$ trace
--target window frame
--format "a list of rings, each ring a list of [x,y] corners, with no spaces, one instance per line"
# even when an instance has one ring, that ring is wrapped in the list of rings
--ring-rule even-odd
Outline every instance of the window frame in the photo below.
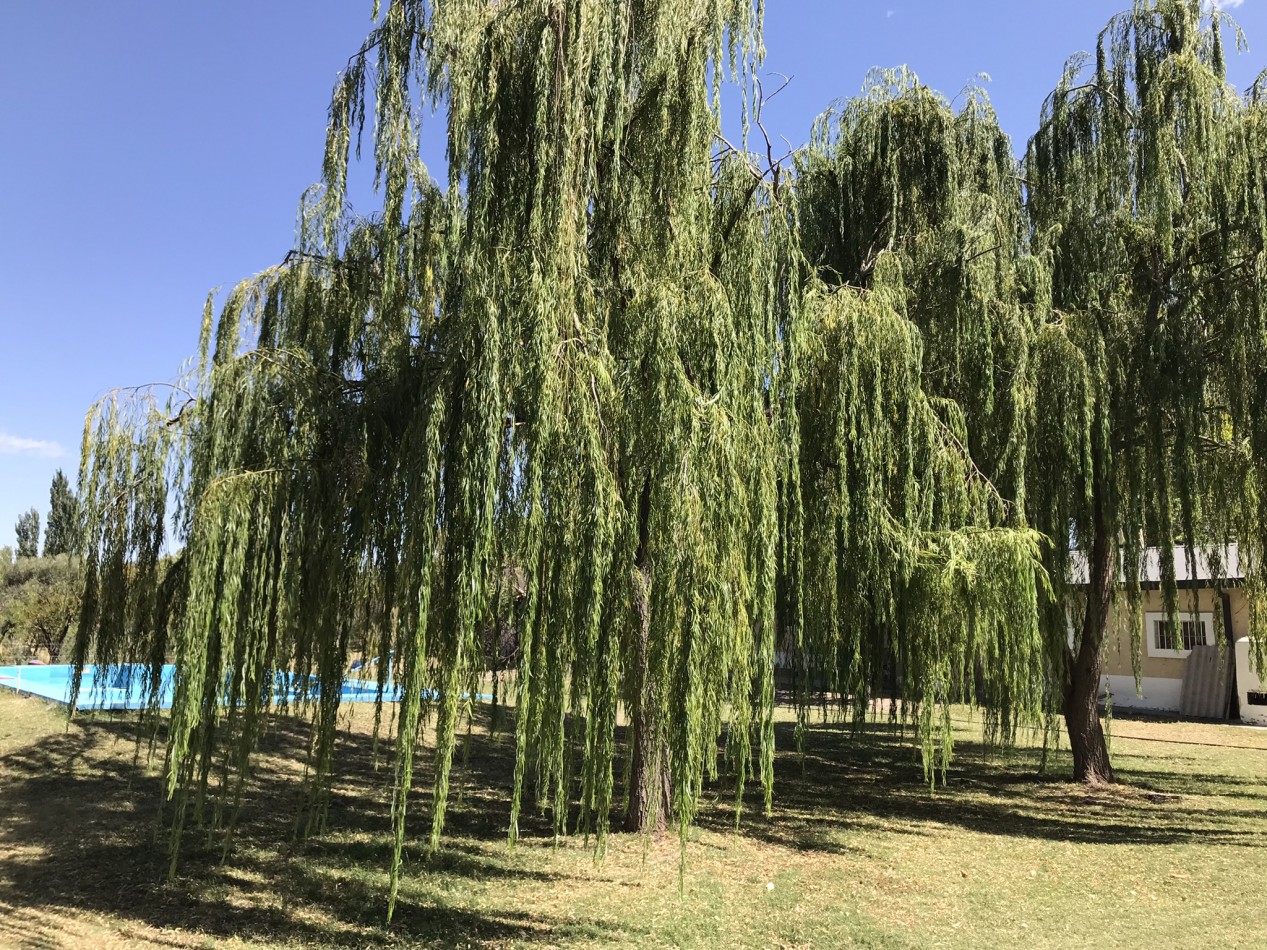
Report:
[[[1148,657],[1186,659],[1193,651],[1184,649],[1171,650],[1158,648],[1155,644],[1155,631],[1154,626],[1157,621],[1168,622],[1170,618],[1165,611],[1148,611],[1144,617],[1144,636]],[[1176,618],[1181,628],[1183,623],[1193,621],[1204,625],[1206,635],[1204,645],[1212,646],[1217,644],[1217,637],[1214,627],[1214,613],[1210,611],[1182,611],[1177,614]]]

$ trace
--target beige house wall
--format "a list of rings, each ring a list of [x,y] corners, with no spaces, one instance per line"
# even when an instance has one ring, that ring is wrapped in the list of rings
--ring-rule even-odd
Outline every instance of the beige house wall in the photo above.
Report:
[[[1182,685],[1188,657],[1150,656],[1147,637],[1152,632],[1147,629],[1149,613],[1165,613],[1161,591],[1148,591],[1144,593],[1138,632],[1132,629],[1131,612],[1124,602],[1117,604],[1110,617],[1110,626],[1104,646],[1104,664],[1101,685],[1102,702],[1110,692],[1115,705],[1165,712],[1178,712],[1181,706]],[[1197,612],[1214,615],[1213,638],[1216,644],[1226,645],[1226,633],[1220,609],[1220,595],[1213,590],[1204,589],[1196,591],[1179,590],[1179,613]],[[1248,605],[1241,589],[1227,590],[1233,641],[1247,636],[1249,623]],[[1140,640],[1140,680],[1136,683],[1132,659],[1134,633]],[[1075,606],[1074,615],[1081,615]],[[1192,600],[1195,593],[1195,608]]]
[[[1110,619],[1110,635],[1106,637],[1104,674],[1122,676],[1133,675],[1132,654],[1132,632],[1130,626],[1130,612],[1124,603],[1116,605]],[[1141,676],[1151,678],[1183,679],[1186,658],[1154,657],[1148,655],[1148,645],[1145,638],[1149,631],[1139,630],[1140,642]],[[1246,598],[1240,589],[1230,589],[1228,593],[1231,615],[1233,640],[1247,635],[1249,623]],[[1203,613],[1215,613],[1219,595],[1214,590],[1204,589],[1195,592],[1198,599],[1197,611]],[[1144,595],[1142,613],[1165,612],[1161,591],[1147,591]],[[1181,590],[1179,594],[1179,611],[1190,612],[1193,591]],[[1226,642],[1221,619],[1216,616],[1214,635],[1218,643]]]

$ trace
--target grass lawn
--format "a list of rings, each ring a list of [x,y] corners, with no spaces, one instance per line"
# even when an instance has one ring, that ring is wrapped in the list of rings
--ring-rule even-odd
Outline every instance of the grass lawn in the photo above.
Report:
[[[137,757],[131,721],[95,715],[67,725],[59,708],[0,690],[0,946],[24,947],[669,946],[716,947],[1257,947],[1267,939],[1267,732],[1229,726],[1116,720],[1113,756],[1125,785],[1096,792],[1057,779],[1069,772],[1068,756],[1058,755],[1045,777],[1032,747],[997,756],[980,747],[979,729],[965,722],[948,786],[931,795],[910,745],[879,724],[857,733],[832,723],[815,727],[805,761],[790,751],[779,756],[775,817],[762,818],[755,797],[737,834],[728,790],[718,790],[692,835],[681,891],[677,837],[647,844],[637,836],[616,835],[602,864],[576,840],[554,845],[545,822],[530,814],[514,851],[504,844],[511,751],[509,739],[481,745],[455,782],[446,849],[428,862],[420,846],[411,849],[395,922],[385,928],[389,768],[375,772],[370,756],[368,707],[354,715],[339,753],[342,775],[332,800],[329,832],[299,846],[291,838],[303,729],[291,721],[278,721],[228,859],[192,840],[173,883],[165,883],[166,855],[155,821],[161,796],[158,774]],[[419,841],[428,827],[425,792],[414,803]],[[781,725],[780,743],[791,749],[790,724]]]

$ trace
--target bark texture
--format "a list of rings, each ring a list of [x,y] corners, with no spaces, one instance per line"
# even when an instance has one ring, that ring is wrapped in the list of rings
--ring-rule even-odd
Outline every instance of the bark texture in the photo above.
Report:
[[[1076,651],[1067,662],[1064,712],[1071,751],[1074,759],[1074,780],[1093,785],[1113,783],[1114,777],[1098,707],[1098,696],[1103,662],[1102,647],[1112,601],[1113,569],[1113,546],[1105,523],[1102,500],[1096,499],[1097,528],[1088,565],[1087,601],[1081,638]]]

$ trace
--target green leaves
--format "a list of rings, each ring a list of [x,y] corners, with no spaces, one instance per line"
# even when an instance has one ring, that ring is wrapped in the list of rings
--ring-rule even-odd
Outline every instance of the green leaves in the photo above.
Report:
[[[517,763],[509,800],[511,841],[526,802],[550,812],[556,832],[604,836],[642,767],[663,769],[672,816],[684,836],[706,783],[728,768],[738,799],[758,774],[771,807],[775,660],[796,670],[803,719],[820,690],[860,715],[887,680],[918,728],[931,777],[949,761],[948,704],[978,701],[1000,737],[1052,705],[1053,634],[1071,578],[1067,539],[1084,540],[1096,493],[1112,486],[1115,524],[1155,536],[1216,520],[1194,491],[1209,441],[1257,459],[1263,220],[1261,107],[1243,108],[1213,77],[1201,25],[1173,4],[1143,5],[1106,34],[1090,85],[1073,69],[1050,102],[1022,178],[983,92],[974,87],[959,113],[907,72],[876,73],[862,96],[821,118],[792,178],[723,143],[717,78],[727,69],[750,91],[761,53],[761,7],[741,0],[506,2],[394,0],[334,88],[321,187],[304,197],[298,248],[205,311],[199,364],[183,390],[106,399],[87,420],[83,469],[88,584],[76,647],[78,662],[174,661],[179,669],[167,774],[177,801],[174,846],[186,821],[230,829],[268,712],[288,705],[315,724],[302,830],[319,830],[334,773],[340,683],[352,660],[376,656],[379,690],[401,690],[392,751],[393,899],[401,873],[420,755],[431,755],[430,848],[441,846],[460,738],[491,667],[513,695]],[[345,204],[347,164],[369,115],[383,211],[358,219]],[[447,186],[433,181],[417,154],[437,106],[447,145]],[[1171,17],[1182,54],[1153,55],[1155,18]],[[1220,480],[1239,518],[1260,503]],[[1139,122],[1170,123],[1152,143],[1125,133]],[[165,574],[158,555],[174,541],[180,561]]]
[[[1252,575],[1261,558],[1262,526],[1258,486],[1266,456],[1243,440],[1261,427],[1261,411],[1244,400],[1257,389],[1267,351],[1263,350],[1263,283],[1256,271],[1264,246],[1259,174],[1263,158],[1252,137],[1254,99],[1243,100],[1225,81],[1223,31],[1234,25],[1222,11],[1207,11],[1194,0],[1143,0],[1110,21],[1097,43],[1094,70],[1074,59],[1043,108],[1041,127],[1029,144],[1025,171],[1034,244],[1051,264],[1052,315],[1035,340],[1036,384],[1046,411],[1036,415],[1030,438],[1035,464],[1028,488],[1033,524],[1054,539],[1045,557],[1057,595],[1043,616],[1056,670],[1091,700],[1099,674],[1099,657],[1111,602],[1124,599],[1137,632],[1146,549],[1160,550],[1160,584],[1167,612],[1176,613],[1181,598],[1170,550],[1182,544],[1191,562],[1201,547],[1219,575],[1226,542],[1239,541],[1241,564]],[[1090,591],[1072,653],[1064,645],[1072,568],[1065,537],[1084,552],[1100,552],[1084,582]],[[1256,578],[1246,578],[1254,618],[1261,616]]]

